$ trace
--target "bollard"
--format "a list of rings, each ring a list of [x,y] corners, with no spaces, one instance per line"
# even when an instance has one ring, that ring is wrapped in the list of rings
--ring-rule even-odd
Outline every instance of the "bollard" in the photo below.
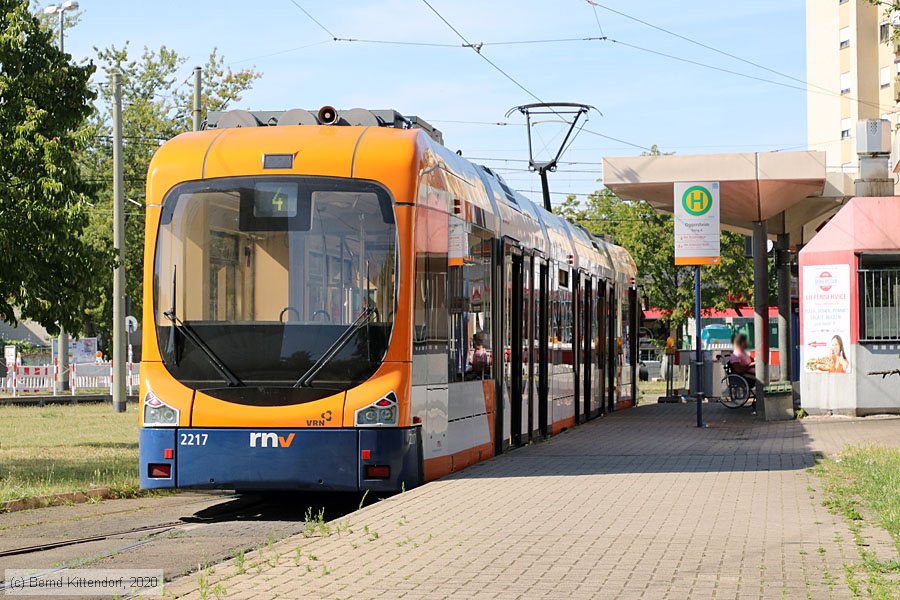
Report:
[[[127,394],[130,396],[133,392],[133,351],[132,346],[129,342],[127,350]]]

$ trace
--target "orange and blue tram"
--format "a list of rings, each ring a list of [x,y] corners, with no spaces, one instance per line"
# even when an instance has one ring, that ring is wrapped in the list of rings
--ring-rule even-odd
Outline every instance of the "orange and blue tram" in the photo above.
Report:
[[[635,265],[627,251],[552,214],[511,189],[500,175],[445,148],[439,132],[420,119],[389,111],[337,111],[328,107],[317,114],[305,111],[211,113],[206,130],[179,135],[159,148],[149,168],[147,188],[141,400],[140,479],[143,488],[394,492],[410,488],[634,403],[637,383],[638,294]]]

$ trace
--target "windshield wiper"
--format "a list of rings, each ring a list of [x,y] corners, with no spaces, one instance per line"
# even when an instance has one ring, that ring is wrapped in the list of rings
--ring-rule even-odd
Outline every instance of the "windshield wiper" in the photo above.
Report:
[[[235,374],[232,370],[225,365],[221,360],[209,347],[192,328],[178,318],[173,307],[170,311],[163,311],[163,315],[172,323],[173,328],[184,335],[207,356],[209,362],[223,377],[231,388],[245,385]]]
[[[309,387],[313,379],[346,345],[357,331],[367,324],[371,316],[377,312],[374,307],[369,306],[364,309],[356,320],[344,330],[341,334],[323,354],[295,383],[292,387]]]

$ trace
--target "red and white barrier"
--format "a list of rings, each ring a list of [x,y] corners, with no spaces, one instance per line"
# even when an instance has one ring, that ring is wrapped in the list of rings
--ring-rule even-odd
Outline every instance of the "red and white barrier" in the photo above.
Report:
[[[53,368],[49,365],[43,365],[41,366],[18,366],[16,370],[16,379],[15,392],[30,393],[34,393],[51,390],[53,386]]]
[[[40,393],[56,395],[58,391],[57,382],[58,364],[53,364],[32,366],[16,365],[9,369],[6,378],[0,378],[0,390],[12,394],[15,398],[19,393],[36,394]],[[69,375],[70,393],[74,396],[78,390],[112,390],[113,382],[113,373],[112,362],[99,364],[87,363],[69,365]],[[126,367],[126,382],[129,396],[139,385],[140,376],[139,366],[129,362]]]

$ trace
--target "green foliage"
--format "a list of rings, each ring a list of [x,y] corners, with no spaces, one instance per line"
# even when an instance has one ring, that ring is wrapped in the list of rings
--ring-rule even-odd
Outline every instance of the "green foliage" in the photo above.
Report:
[[[17,352],[22,354],[24,356],[40,354],[44,352],[45,348],[38,347],[31,342],[25,339],[19,340],[8,340],[0,337],[0,346],[11,345],[15,345]]]
[[[670,311],[665,318],[673,328],[683,323],[694,313],[693,267],[676,267],[674,263],[674,217],[670,214],[658,212],[644,201],[624,201],[605,188],[589,196],[586,203],[579,203],[574,196],[567,198],[557,210],[559,214],[595,234],[607,236],[630,252],[637,266],[642,295],[646,305]],[[703,275],[704,306],[722,309],[731,308],[737,303],[752,302],[752,260],[744,257],[744,236],[725,231],[721,240],[721,264],[704,268]]]
[[[82,176],[77,161],[87,142],[82,125],[90,113],[94,95],[87,86],[94,67],[75,64],[55,47],[53,34],[29,9],[29,3],[16,0],[0,0],[0,189],[0,319],[14,323],[19,318],[36,320],[54,334],[59,324],[74,331],[81,330],[81,309],[89,300],[89,290],[81,284],[86,274],[111,269],[112,258],[104,244],[86,240],[82,234],[88,222],[87,205],[93,190]]]
[[[113,91],[110,84],[114,71],[121,74],[123,101],[123,135],[124,189],[126,217],[126,286],[130,313],[140,318],[142,306],[144,223],[142,208],[147,171],[150,161],[162,142],[191,129],[191,76],[181,79],[187,59],[165,46],[157,50],[144,49],[139,58],[131,58],[127,44],[123,48],[112,47],[96,51],[99,70],[103,74],[97,111],[91,117],[87,133],[93,144],[82,156],[83,169],[97,189],[95,206],[88,229],[88,237],[108,243],[112,241],[112,118]],[[214,49],[203,68],[202,106],[222,109],[239,100],[261,74],[249,68],[235,72],[225,65],[223,58]],[[112,327],[111,276],[104,271],[91,282],[97,301],[88,307],[85,325],[86,333],[108,339]]]

